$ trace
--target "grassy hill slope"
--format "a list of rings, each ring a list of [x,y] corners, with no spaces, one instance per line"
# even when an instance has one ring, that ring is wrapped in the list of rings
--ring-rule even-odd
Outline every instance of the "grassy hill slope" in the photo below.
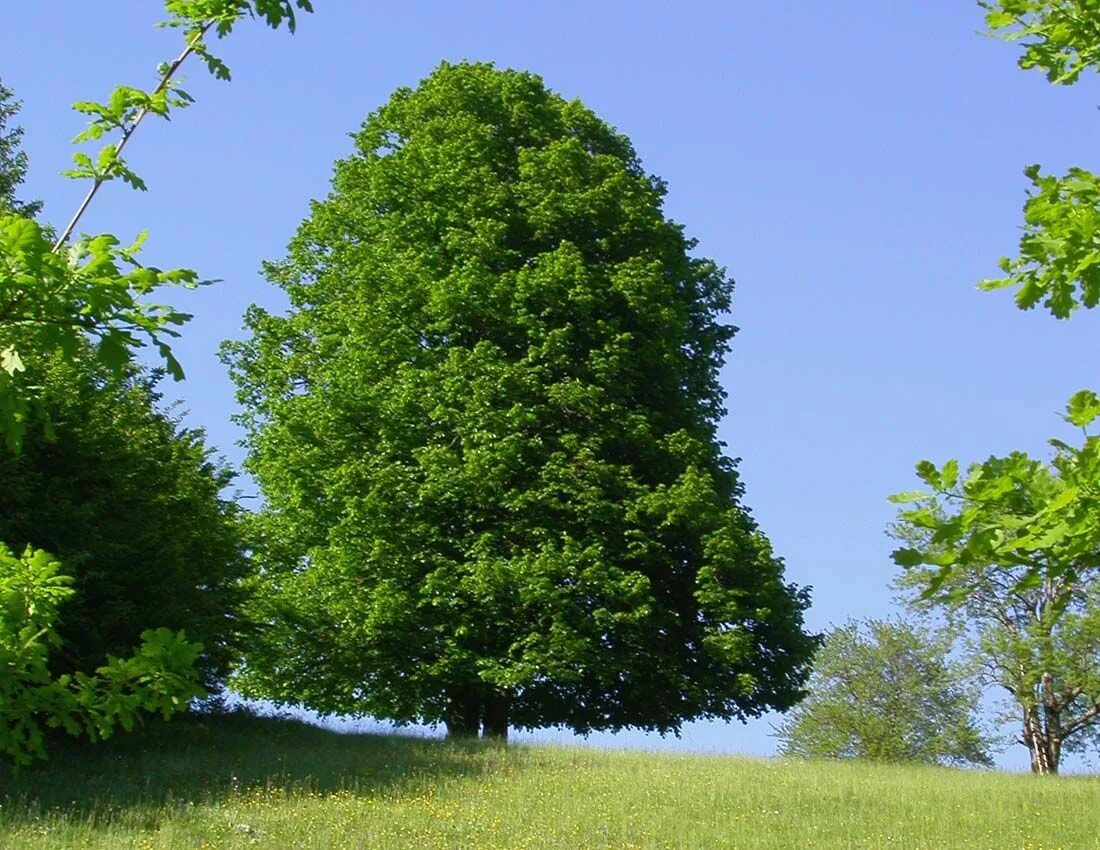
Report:
[[[984,850],[1087,850],[1100,847],[1100,779],[1033,777],[947,770],[570,749],[460,745],[411,738],[336,734],[291,721],[233,715],[214,718],[187,718],[97,746],[55,746],[52,761],[15,777],[0,773],[0,846],[5,850],[239,848],[305,849],[430,848],[563,850],[577,848],[731,848],[785,850],[792,848],[980,848]]]

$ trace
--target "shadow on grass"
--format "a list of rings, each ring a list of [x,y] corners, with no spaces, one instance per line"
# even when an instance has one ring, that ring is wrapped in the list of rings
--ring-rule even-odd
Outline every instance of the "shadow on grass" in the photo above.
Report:
[[[496,745],[474,741],[456,743],[397,735],[336,733],[290,719],[234,713],[219,715],[187,715],[168,722],[154,721],[134,734],[122,734],[96,745],[61,739],[51,744],[49,761],[35,765],[14,776],[4,766],[0,772],[0,830],[40,817],[59,816],[71,820],[94,818],[106,811],[141,813],[150,829],[175,806],[216,802],[253,789],[270,789],[293,794],[347,791],[368,796],[381,792],[412,793],[446,777],[478,776],[488,771]]]

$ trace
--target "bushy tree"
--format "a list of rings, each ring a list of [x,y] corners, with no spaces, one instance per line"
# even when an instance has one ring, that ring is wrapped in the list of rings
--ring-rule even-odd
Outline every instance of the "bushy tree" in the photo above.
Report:
[[[161,628],[141,631],[139,647],[126,646],[133,654],[102,657],[91,671],[57,675],[50,665],[50,655],[61,647],[63,641],[57,630],[59,610],[73,594],[71,577],[59,572],[60,565],[49,553],[28,547],[22,557],[17,557],[0,542],[0,754],[18,767],[45,756],[44,729],[57,728],[95,740],[111,735],[118,724],[130,730],[143,712],[156,711],[166,718],[186,708],[193,698],[206,694],[199,684],[195,661],[202,648],[179,632]],[[38,213],[41,204],[20,202],[15,195],[26,174],[27,157],[20,149],[21,128],[7,126],[19,109],[10,90],[0,85],[0,213],[26,219]]]
[[[239,653],[245,626],[239,613],[249,564],[244,552],[237,505],[221,494],[234,478],[228,468],[213,459],[200,430],[187,429],[157,407],[157,376],[133,369],[121,380],[96,364],[55,357],[46,369],[35,370],[43,413],[50,425],[30,429],[21,454],[0,453],[0,540],[14,549],[31,544],[45,548],[62,562],[76,594],[65,605],[57,630],[63,642],[52,654],[51,668],[59,672],[93,672],[109,654],[121,655],[137,643],[143,630],[159,627],[182,630],[205,647],[201,662],[204,683],[213,688]]]
[[[850,623],[830,630],[815,657],[806,699],[797,705],[776,730],[783,754],[802,758],[839,759],[853,758],[892,762],[955,765],[991,765],[990,744],[977,722],[979,692],[972,686],[970,670],[949,658],[953,640],[951,634],[904,621],[869,620],[865,623]]]
[[[80,101],[73,108],[92,117],[89,126],[74,140],[77,144],[116,136],[93,157],[78,151],[68,176],[91,181],[86,196],[59,235],[33,218],[39,205],[17,202],[15,192],[26,173],[26,157],[18,148],[21,130],[5,126],[18,109],[9,90],[0,86],[0,428],[8,449],[19,455],[29,420],[39,421],[41,442],[19,460],[6,455],[1,537],[55,542],[77,561],[81,596],[68,606],[66,631],[76,640],[66,645],[57,627],[58,605],[74,594],[53,556],[29,546],[21,560],[0,545],[0,751],[22,763],[43,752],[41,724],[96,738],[108,735],[118,722],[129,728],[140,710],[158,710],[167,717],[201,693],[194,664],[203,646],[161,625],[166,621],[184,621],[209,641],[200,668],[208,682],[223,677],[242,630],[233,609],[243,562],[233,510],[218,498],[228,474],[210,462],[200,434],[182,431],[153,408],[155,383],[133,367],[134,349],[152,342],[176,379],[183,373],[167,342],[189,316],[145,300],[161,284],[196,284],[195,272],[143,267],[136,258],[144,233],[127,249],[112,234],[71,238],[93,197],[108,181],[120,179],[141,190],[145,184],[127,165],[121,153],[146,117],[163,116],[192,101],[177,85],[177,72],[190,55],[200,56],[214,75],[228,80],[228,68],[208,50],[207,35],[225,36],[246,15],[293,29],[296,9],[311,11],[310,0],[165,0],[166,25],[183,30],[185,46],[177,58],[158,67],[159,84],[150,91],[118,86],[106,102]],[[129,659],[106,654],[139,638],[142,646]],[[160,628],[141,630],[152,614]],[[75,672],[57,674],[57,662]]]
[[[337,165],[332,192],[303,223],[284,261],[267,266],[268,278],[288,294],[292,307],[284,317],[254,307],[245,315],[249,339],[226,347],[248,428],[248,464],[267,498],[257,536],[265,630],[240,685],[250,694],[336,712],[445,723],[455,735],[562,724],[580,731],[634,726],[665,731],[696,717],[747,717],[797,701],[815,642],[801,628],[808,593],[783,581],[782,565],[741,503],[742,485],[715,434],[724,396],[717,375],[735,329],[723,323],[733,285],[712,261],[691,257],[692,241],[661,213],[664,184],[644,172],[631,144],[582,105],[553,95],[534,75],[478,65],[443,65],[415,90],[401,89],[355,134],[356,153]]]

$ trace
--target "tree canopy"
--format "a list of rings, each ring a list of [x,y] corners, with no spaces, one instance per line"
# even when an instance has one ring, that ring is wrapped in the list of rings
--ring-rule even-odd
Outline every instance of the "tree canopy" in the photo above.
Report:
[[[723,322],[733,284],[712,261],[691,256],[694,243],[662,214],[663,182],[645,173],[629,141],[583,106],[550,93],[537,76],[477,64],[443,65],[415,89],[401,89],[355,133],[355,153],[337,164],[331,195],[314,205],[284,260],[267,265],[268,278],[288,294],[292,308],[283,317],[255,307],[246,313],[247,340],[225,347],[247,426],[248,467],[262,487],[267,505],[256,522],[263,634],[240,685],[250,694],[336,712],[445,723],[456,735],[559,724],[581,731],[635,726],[669,732],[691,717],[749,717],[797,701],[815,642],[801,627],[808,592],[784,582],[782,564],[741,503],[742,485],[715,432],[725,398],[717,376],[735,329]]]
[[[805,758],[838,759],[850,758],[922,764],[991,765],[990,744],[977,724],[977,691],[969,685],[970,673],[963,665],[948,659],[954,637],[947,632],[934,632],[905,621],[871,620],[864,623],[850,623],[830,630],[816,656],[806,699],[795,707],[777,730],[783,754]]]
[[[1081,481],[1100,482],[1096,437],[1089,440],[1092,466],[1079,469],[1064,456],[1056,457],[1053,469],[1020,453],[972,465],[965,482],[939,481],[949,488],[900,511],[894,533],[909,544],[894,555],[905,570],[897,584],[912,595],[910,605],[935,611],[962,630],[961,650],[977,669],[976,682],[1003,695],[1008,706],[1001,719],[1015,727],[1015,740],[1028,748],[1034,773],[1058,773],[1063,752],[1084,749],[1100,737],[1100,565],[1096,557],[1096,516],[1084,515],[1074,534],[1065,529],[1038,538],[1029,520],[1037,514],[1065,515],[1067,492],[1078,487]],[[1076,555],[1067,551],[1066,540],[1076,543]]]

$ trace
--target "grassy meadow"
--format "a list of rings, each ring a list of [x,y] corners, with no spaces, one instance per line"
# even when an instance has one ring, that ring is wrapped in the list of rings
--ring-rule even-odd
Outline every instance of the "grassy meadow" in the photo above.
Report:
[[[186,718],[99,745],[55,745],[51,762],[0,779],[0,845],[4,850],[242,848],[356,850],[360,848],[556,850],[579,848],[732,848],[782,850],[789,848],[963,848],[1041,850],[1100,848],[1100,778],[1048,778],[935,769],[606,751],[590,749],[460,744],[396,736],[342,735],[288,720],[230,715]]]

